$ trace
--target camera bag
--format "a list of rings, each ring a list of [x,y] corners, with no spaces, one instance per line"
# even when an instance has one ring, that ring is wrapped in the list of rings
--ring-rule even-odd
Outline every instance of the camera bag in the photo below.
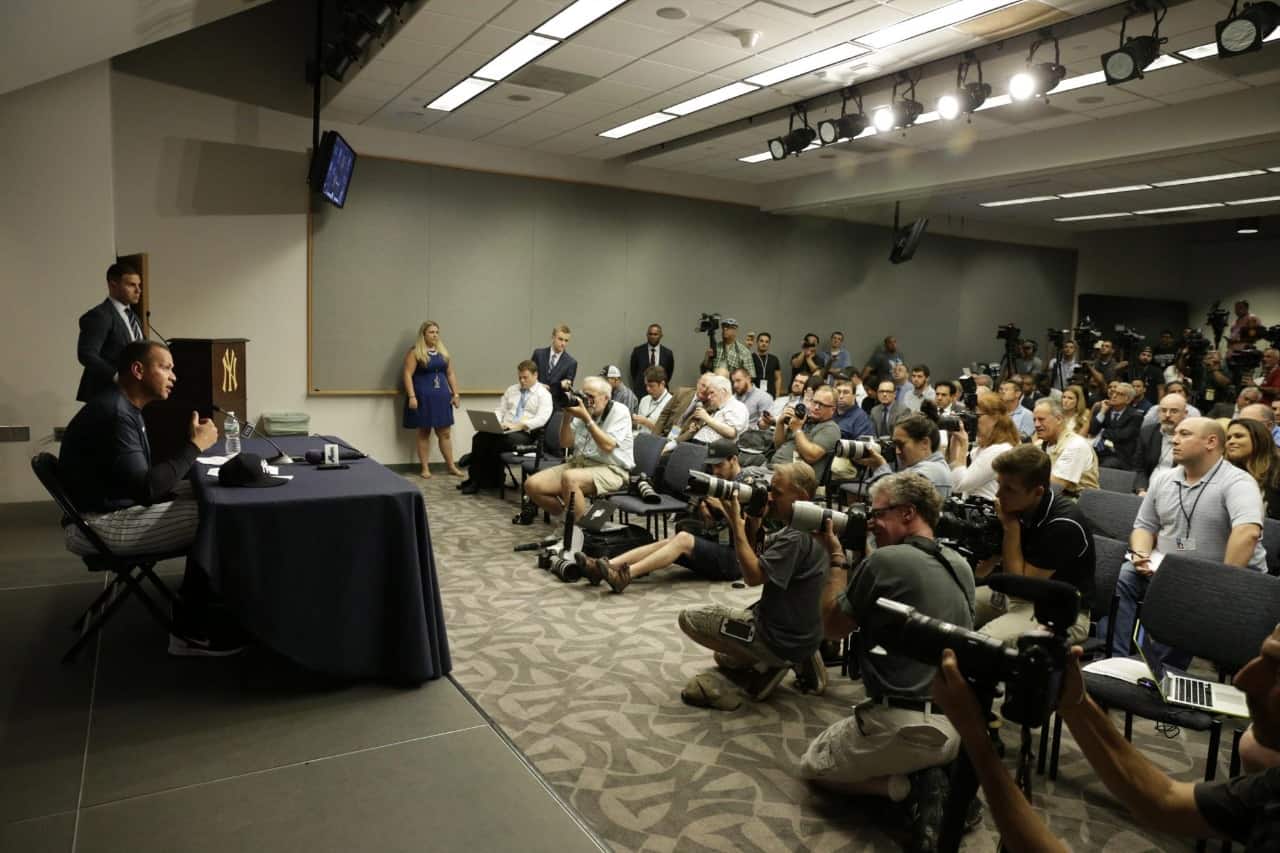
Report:
[[[585,531],[581,552],[594,558],[616,556],[641,545],[652,543],[654,539],[644,527],[632,524],[607,524],[598,531]]]

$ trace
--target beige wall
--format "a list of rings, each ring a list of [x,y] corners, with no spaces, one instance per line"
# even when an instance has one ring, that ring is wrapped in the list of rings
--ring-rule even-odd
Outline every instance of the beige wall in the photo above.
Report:
[[[106,296],[104,272],[114,259],[109,68],[104,62],[0,97],[0,127],[4,128],[3,154],[0,158],[0,186],[5,187],[5,203],[0,206],[0,299],[5,305],[0,337],[0,364],[7,366],[0,378],[0,424],[30,426],[32,441],[23,443],[0,443],[0,502],[40,500],[48,497],[30,471],[29,458],[41,449],[57,450],[52,443],[53,427],[65,424],[78,408],[74,397],[81,370],[74,356],[78,316]]]

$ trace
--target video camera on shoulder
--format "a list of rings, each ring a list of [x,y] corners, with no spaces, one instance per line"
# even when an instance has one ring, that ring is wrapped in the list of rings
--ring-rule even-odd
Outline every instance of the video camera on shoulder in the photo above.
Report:
[[[978,496],[963,498],[957,496],[945,499],[935,530],[939,543],[948,546],[962,555],[972,566],[1001,552],[1003,541],[1003,526],[996,513],[994,501]]]
[[[1081,604],[1078,590],[1069,584],[1051,580],[1003,575],[993,578],[989,584],[998,591],[1033,602],[1036,627],[1020,636],[1015,650],[990,637],[920,613],[914,608],[886,598],[877,599],[877,606],[894,617],[896,624],[888,631],[878,631],[876,639],[888,650],[936,667],[945,648],[954,651],[958,666],[969,682],[990,696],[998,682],[1006,683],[1006,699],[1001,709],[1005,719],[1033,728],[1044,724],[1057,705],[1068,652],[1067,631],[1077,618]]]
[[[686,489],[689,494],[698,497],[712,497],[726,501],[730,496],[736,494],[740,505],[746,515],[757,517],[763,516],[768,500],[768,484],[755,481],[749,478],[744,481],[732,481],[717,477],[702,471],[690,471]]]
[[[844,511],[835,510],[810,501],[798,501],[793,504],[793,513],[789,525],[793,529],[805,532],[820,532],[825,522],[829,520],[832,524],[832,531],[838,538],[845,549],[860,552],[866,551],[867,527],[867,514],[861,507],[852,507]]]

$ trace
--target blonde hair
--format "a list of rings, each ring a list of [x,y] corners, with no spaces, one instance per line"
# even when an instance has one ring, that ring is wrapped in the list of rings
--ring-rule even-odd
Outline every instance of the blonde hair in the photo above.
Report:
[[[1001,443],[1008,443],[1016,447],[1021,443],[1021,436],[999,395],[993,392],[981,392],[978,396],[976,408],[976,415],[986,415],[992,417],[994,421],[987,444],[983,445],[979,442],[980,446],[985,447]]]
[[[425,334],[428,328],[434,326],[439,331],[440,325],[434,321],[427,320],[419,328],[416,341],[413,349],[417,361],[422,364],[427,364],[430,358],[425,341]],[[437,339],[436,351],[448,362],[450,358],[449,353],[441,338]]]

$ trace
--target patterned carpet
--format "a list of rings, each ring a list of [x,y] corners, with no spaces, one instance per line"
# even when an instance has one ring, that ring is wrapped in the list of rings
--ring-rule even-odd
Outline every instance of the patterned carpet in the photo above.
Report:
[[[808,787],[793,772],[809,741],[863,697],[862,687],[831,670],[831,687],[820,699],[795,692],[789,677],[768,701],[729,712],[692,708],[680,702],[680,689],[690,677],[711,667],[710,654],[690,642],[676,626],[676,615],[683,607],[711,602],[746,604],[758,597],[758,591],[708,583],[675,566],[638,581],[622,595],[611,594],[606,586],[566,585],[536,567],[533,554],[512,553],[512,546],[550,533],[540,521],[530,528],[510,524],[515,505],[492,496],[463,497],[454,490],[455,478],[438,475],[426,482],[412,477],[424,490],[448,624],[456,679],[475,697],[559,792],[612,847],[619,851],[775,851],[898,850],[905,837],[902,814],[883,802],[836,797]],[[1192,844],[1135,829],[1097,779],[1066,733],[1057,783],[1035,776],[1035,805],[1057,835],[1076,850],[1191,850]],[[1202,777],[1206,738],[1186,732],[1171,740],[1156,733],[1151,723],[1137,721],[1134,739],[1160,766],[1181,780]],[[965,851],[995,851],[997,840],[989,814],[983,826],[966,837]],[[1231,744],[1225,732],[1221,776]]]

